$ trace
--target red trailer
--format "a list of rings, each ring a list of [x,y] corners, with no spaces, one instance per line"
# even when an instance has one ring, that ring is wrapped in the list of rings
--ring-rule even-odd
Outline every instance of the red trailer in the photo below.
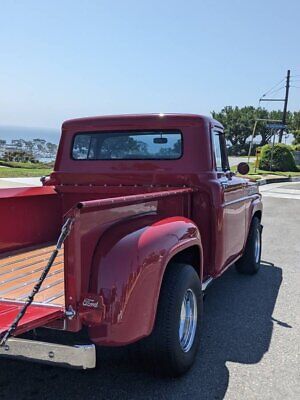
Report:
[[[43,188],[0,189],[0,334],[2,338],[0,356],[18,357],[82,368],[95,367],[95,345],[118,346],[138,342],[136,348],[153,368],[173,376],[182,374],[191,366],[196,354],[201,333],[202,305],[202,294],[208,284],[235,262],[238,272],[253,274],[259,270],[261,247],[261,227],[262,207],[261,198],[256,185],[230,171],[223,128],[217,121],[200,115],[154,114],[87,118],[67,121],[63,124],[61,138],[53,173],[43,180]],[[87,343],[76,346],[25,339],[19,335],[42,327],[78,333],[85,329],[89,333]],[[30,303],[25,313],[21,313],[17,326],[11,325],[26,303]],[[41,283],[32,297],[32,291],[37,282]],[[247,171],[246,165],[239,165],[240,172]],[[51,262],[47,271],[44,270],[51,255]],[[64,234],[60,236],[64,224]]]

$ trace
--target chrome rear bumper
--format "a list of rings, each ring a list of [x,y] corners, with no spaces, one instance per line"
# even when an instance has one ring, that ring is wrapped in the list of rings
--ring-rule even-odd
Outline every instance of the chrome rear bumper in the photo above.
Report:
[[[53,364],[58,366],[82,369],[88,369],[95,368],[96,364],[96,350],[94,345],[83,345],[69,346],[52,343],[15,338],[10,338],[3,347],[0,347],[0,358],[5,357],[15,359],[22,359],[26,361],[31,361],[49,364]]]

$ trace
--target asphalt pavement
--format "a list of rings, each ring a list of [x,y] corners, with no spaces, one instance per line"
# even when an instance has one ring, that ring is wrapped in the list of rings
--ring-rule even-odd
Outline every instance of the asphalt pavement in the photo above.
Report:
[[[209,288],[204,307],[205,313],[201,348],[195,365],[189,373],[180,379],[162,379],[154,378],[129,361],[127,350],[123,348],[99,349],[97,370],[83,372],[27,363],[20,361],[0,360],[0,400],[49,400],[68,399],[72,400],[145,399],[244,399],[300,399],[300,366],[299,362],[300,338],[299,290],[300,284],[300,183],[286,183],[265,186],[261,188],[264,196],[263,237],[263,249],[261,269],[257,275],[250,277],[239,275],[232,267]]]

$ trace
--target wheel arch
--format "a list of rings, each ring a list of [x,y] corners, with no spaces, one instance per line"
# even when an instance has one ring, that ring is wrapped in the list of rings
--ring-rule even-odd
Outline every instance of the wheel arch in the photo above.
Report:
[[[123,232],[116,240],[117,232],[122,232],[119,225],[117,230],[111,229],[105,240],[100,240],[94,259],[91,292],[102,296],[107,309],[106,319],[100,325],[89,328],[90,337],[96,344],[111,345],[111,346],[129,344],[150,334],[154,325],[161,286],[166,269],[174,263],[184,262],[193,266],[196,270],[200,280],[202,279],[202,245],[199,230],[192,220],[182,217],[169,217],[159,221],[139,227],[133,222],[135,229],[130,230],[130,222],[126,221]],[[112,247],[106,246],[106,243],[113,243]]]
[[[261,199],[261,195],[259,195],[251,202],[249,210],[248,217],[248,218],[246,241],[248,236],[250,227],[253,219],[255,217],[257,217],[261,223],[263,211],[263,205]]]
[[[201,281],[202,281],[203,273],[203,257],[202,250],[199,245],[195,244],[192,244],[192,245],[184,249],[179,250],[179,251],[172,255],[172,256],[168,262],[165,269],[165,270],[164,274],[168,268],[171,268],[172,264],[188,264],[192,266],[195,270]]]
[[[258,210],[256,211],[255,211],[252,217],[252,220],[254,217],[258,218],[261,223],[262,217],[262,210]]]

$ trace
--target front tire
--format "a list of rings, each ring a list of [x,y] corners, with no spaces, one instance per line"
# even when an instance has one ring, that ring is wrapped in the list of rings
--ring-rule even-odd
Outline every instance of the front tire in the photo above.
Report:
[[[236,267],[237,271],[243,274],[252,275],[257,273],[260,267],[261,256],[262,242],[262,226],[258,217],[253,217],[252,221],[250,226],[249,233],[245,249],[243,256],[236,262]]]
[[[195,270],[192,266],[184,264],[173,264],[168,267],[163,280],[158,306],[155,324],[153,331],[150,336],[137,343],[140,359],[144,363],[145,367],[150,368],[151,372],[155,374],[176,377],[185,373],[193,364],[198,350],[201,330],[200,329],[203,303],[200,279]]]

